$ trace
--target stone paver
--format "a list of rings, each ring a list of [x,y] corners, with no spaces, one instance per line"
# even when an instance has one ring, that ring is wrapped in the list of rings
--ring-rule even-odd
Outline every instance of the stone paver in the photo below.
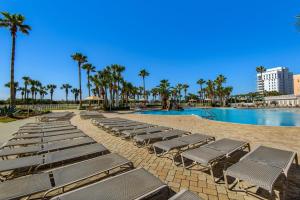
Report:
[[[107,147],[111,152],[115,152],[125,157],[133,162],[135,167],[143,167],[169,185],[171,189],[177,192],[181,189],[186,188],[196,193],[204,199],[213,200],[222,200],[233,199],[240,200],[259,199],[243,192],[237,192],[228,190],[225,186],[222,180],[218,183],[214,183],[214,182],[208,173],[194,170],[185,170],[180,166],[173,165],[171,160],[166,158],[157,158],[154,154],[150,154],[146,148],[139,148],[133,145],[131,141],[124,140],[118,137],[111,135],[100,129],[92,125],[89,120],[83,121],[77,115],[71,120],[73,124],[90,136]],[[297,199],[300,189],[300,182],[299,171],[292,173],[293,182],[289,186],[288,195],[288,199]]]

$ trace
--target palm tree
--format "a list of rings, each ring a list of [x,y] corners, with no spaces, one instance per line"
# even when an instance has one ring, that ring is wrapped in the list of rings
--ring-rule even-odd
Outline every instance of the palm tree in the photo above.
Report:
[[[36,80],[32,80],[31,78],[30,83],[31,86],[30,89],[32,97],[32,100],[34,100],[34,96],[36,92],[37,87],[36,89],[37,81]]]
[[[181,92],[183,88],[183,84],[180,84],[180,83],[176,85],[176,87],[178,91],[179,101],[179,105],[181,102]]]
[[[16,40],[17,32],[19,31],[25,34],[29,34],[30,29],[32,28],[28,25],[24,24],[25,18],[25,17],[19,14],[11,14],[7,12],[3,12],[0,14],[2,14],[4,18],[0,20],[0,27],[4,27],[9,29],[11,34],[12,40],[11,58],[10,73],[10,84],[11,82],[10,89],[10,106],[14,106],[15,104],[15,93],[16,95],[14,84],[14,70],[15,52]]]
[[[14,84],[9,83],[11,82],[9,82],[4,85],[4,86],[8,88],[11,88],[11,85],[13,85],[14,89],[14,93],[15,91],[14,96],[16,96],[17,89],[19,85],[19,83],[18,82],[14,82]]]
[[[78,97],[79,93],[79,89],[75,88],[72,88],[71,91],[74,95],[74,100],[76,104]]]
[[[30,79],[31,81],[30,77],[26,76],[22,77],[22,78],[24,82],[24,87],[26,92],[28,87],[28,86],[30,83]],[[28,97],[25,91],[25,97],[24,95],[25,100],[29,98]]]
[[[223,90],[224,88],[222,86],[223,83],[226,83],[226,77],[222,75],[218,75],[215,81],[216,87],[216,92],[219,98],[220,104],[224,103],[223,102]]]
[[[21,99],[23,102],[24,99],[24,97],[26,94],[25,90],[26,92],[25,87],[18,87],[17,90],[20,91],[21,91]]]
[[[72,87],[72,86],[68,84],[64,84],[61,86],[62,87],[60,88],[65,90],[66,100],[67,103],[68,101],[68,97],[69,89],[73,88]]]
[[[52,103],[54,91],[57,87],[57,86],[53,84],[49,84],[48,86],[47,84],[47,89],[49,90],[51,103]]]
[[[165,109],[167,108],[167,102],[169,98],[170,90],[170,84],[168,80],[164,79],[160,81],[160,85],[158,86],[160,95],[161,96],[162,104],[162,108]]]
[[[215,94],[215,82],[211,80],[209,80],[206,82],[207,86],[205,89],[206,93],[211,100],[211,104],[212,103],[214,102]]]
[[[189,87],[189,85],[187,84],[183,84],[182,87],[184,91],[184,96],[185,102],[187,100],[186,95],[187,95],[187,91]]]
[[[122,73],[123,72],[125,71],[125,67],[117,64],[113,64],[112,66],[111,64],[112,74],[113,72],[114,86],[115,90],[113,96],[116,96],[116,105],[118,108],[119,104],[119,98],[120,82],[123,80]]]
[[[233,90],[233,87],[225,87],[223,90],[223,94],[225,98],[224,99],[223,105],[226,105],[226,100],[229,99],[230,96]]]
[[[262,87],[262,93],[264,96],[264,85],[263,74],[266,70],[267,69],[263,66],[260,66],[256,67],[256,72],[259,73],[260,73],[260,77],[259,78],[260,84]]]
[[[94,65],[93,67],[93,65],[89,63],[84,63],[86,64],[82,65],[82,69],[86,70],[87,74],[88,86],[88,96],[90,96],[90,74],[91,72],[95,72],[95,68],[96,69]]]
[[[145,77],[149,76],[151,74],[145,70],[147,69],[143,69],[139,72],[139,76],[142,77],[143,81],[143,87],[144,93],[143,91],[144,97],[145,100],[146,98],[146,94],[145,81]]]
[[[200,98],[203,102],[204,97],[202,96],[204,96],[203,93],[203,84],[207,83],[206,82],[205,80],[201,78],[201,80],[200,78],[197,82],[197,84],[199,84],[200,88],[200,92],[199,92],[200,94]]]
[[[80,107],[82,107],[82,94],[81,79],[81,66],[82,64],[87,62],[87,56],[82,55],[84,54],[79,53],[75,53],[72,55],[71,56],[74,61],[77,61],[78,65],[78,69],[79,83],[79,89],[80,93],[79,91],[80,103]]]

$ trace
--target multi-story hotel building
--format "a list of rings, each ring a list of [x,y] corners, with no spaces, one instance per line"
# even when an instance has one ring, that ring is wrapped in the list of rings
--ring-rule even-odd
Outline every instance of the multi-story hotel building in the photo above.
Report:
[[[295,96],[299,95],[300,97],[300,74],[296,75],[293,76],[294,84],[294,95],[297,95]]]
[[[276,91],[280,93],[285,95],[288,94],[294,94],[293,79],[293,73],[289,72],[288,68],[284,67],[278,67],[274,68],[268,69],[266,71],[262,73],[262,78],[260,73],[257,74],[257,91],[261,93],[264,91],[262,90],[269,91]]]

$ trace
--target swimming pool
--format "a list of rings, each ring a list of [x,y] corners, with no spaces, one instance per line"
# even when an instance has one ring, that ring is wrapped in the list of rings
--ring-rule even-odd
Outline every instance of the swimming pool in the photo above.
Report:
[[[144,114],[161,115],[196,115],[218,121],[234,123],[245,124],[261,125],[272,126],[300,126],[300,114],[295,112],[271,109],[246,109],[224,108],[213,108],[209,109],[193,108],[189,108],[181,111],[160,111],[162,110],[154,111],[143,111],[138,113]]]

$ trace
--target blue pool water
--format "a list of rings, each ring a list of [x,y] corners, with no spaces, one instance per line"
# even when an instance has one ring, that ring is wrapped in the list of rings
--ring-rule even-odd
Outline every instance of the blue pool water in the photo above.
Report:
[[[298,113],[286,111],[279,110],[265,109],[241,109],[229,108],[227,109],[221,108],[203,109],[197,108],[193,108],[189,109],[186,109],[182,111],[143,111],[138,113],[144,114],[161,115],[197,115],[201,117],[211,117],[210,119],[218,121],[235,123],[244,124],[263,125],[270,126],[300,126],[300,114]]]

